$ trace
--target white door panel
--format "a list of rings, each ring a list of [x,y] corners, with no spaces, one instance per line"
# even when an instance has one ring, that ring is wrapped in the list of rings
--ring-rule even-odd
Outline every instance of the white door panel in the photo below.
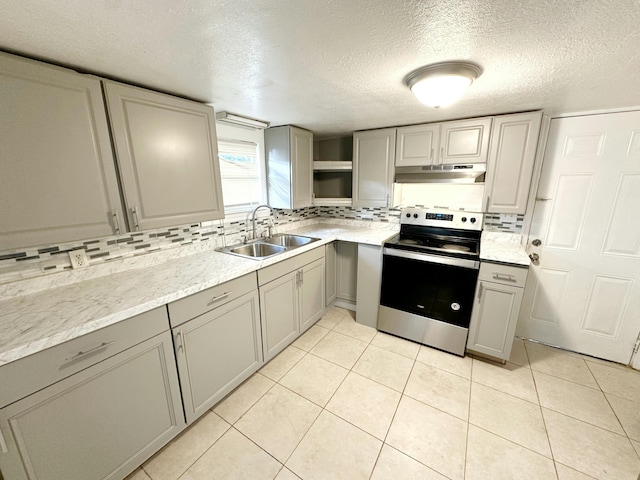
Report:
[[[529,252],[539,254],[540,264],[531,266],[517,333],[522,336],[583,353],[623,363],[629,363],[640,328],[640,202],[640,111],[557,119],[552,120],[528,246]],[[541,246],[532,246],[533,239],[541,240]]]

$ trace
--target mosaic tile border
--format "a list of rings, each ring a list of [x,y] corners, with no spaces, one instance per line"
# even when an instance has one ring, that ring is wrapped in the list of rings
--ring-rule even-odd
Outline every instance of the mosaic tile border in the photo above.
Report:
[[[249,213],[228,215],[224,220],[179,226],[74,242],[21,249],[0,254],[0,284],[31,278],[58,272],[72,270],[68,252],[79,249],[85,249],[91,266],[165,250],[210,242],[210,249],[241,242],[252,229]],[[368,221],[395,224],[399,223],[401,210],[396,208],[371,207],[322,206],[292,210],[276,209],[277,215],[275,220],[267,209],[261,209],[258,213],[256,223],[258,234],[263,233],[271,225],[277,227],[318,217]],[[515,220],[502,214],[485,214],[484,229],[490,231],[502,231],[522,234],[524,215],[517,215]]]
[[[487,213],[484,216],[484,220],[483,229],[487,231],[500,231],[521,234],[523,230],[524,220],[525,216],[521,214],[515,215],[515,220],[512,219],[513,215]]]
[[[68,253],[73,250],[84,249],[88,257],[90,266],[174,248],[187,246],[203,242],[211,242],[213,248],[242,241],[242,235],[247,235],[252,226],[249,213],[230,215],[224,220],[207,222],[146,231],[66,243],[62,244],[26,248],[2,253],[0,257],[0,284],[64,271],[68,271],[72,269]],[[255,225],[261,234],[272,223],[277,226],[318,217],[318,206],[295,210],[285,210],[277,209],[277,216],[275,222],[267,209],[259,210]]]
[[[399,223],[400,219],[401,210],[395,208],[373,207],[361,207],[339,206],[322,206],[318,208],[320,217],[353,219],[393,223]]]

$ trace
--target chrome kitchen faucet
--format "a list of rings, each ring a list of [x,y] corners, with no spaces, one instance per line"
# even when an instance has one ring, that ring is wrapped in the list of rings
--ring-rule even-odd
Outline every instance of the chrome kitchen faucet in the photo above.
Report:
[[[275,209],[267,204],[261,204],[254,209],[251,215],[252,225],[252,238],[254,241],[257,237],[256,232],[256,214],[257,210],[264,207],[269,209],[273,216],[275,221],[277,218],[277,213]],[[269,226],[269,235],[271,235],[271,226]]]

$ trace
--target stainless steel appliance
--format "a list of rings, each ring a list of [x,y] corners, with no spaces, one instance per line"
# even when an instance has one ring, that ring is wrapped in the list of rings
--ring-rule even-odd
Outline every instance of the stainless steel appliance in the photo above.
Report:
[[[464,354],[479,268],[480,237],[484,215],[477,213],[412,208],[402,210],[400,233],[384,244],[382,283],[378,322],[379,330],[462,356]]]

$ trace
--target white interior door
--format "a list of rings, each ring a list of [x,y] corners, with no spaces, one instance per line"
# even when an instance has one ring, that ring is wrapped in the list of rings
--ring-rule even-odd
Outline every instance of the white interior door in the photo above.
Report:
[[[640,112],[629,112],[556,119],[552,120],[542,171],[528,246],[529,253],[539,254],[539,264],[531,266],[518,326],[518,335],[586,354],[626,364],[630,362],[640,326]]]

